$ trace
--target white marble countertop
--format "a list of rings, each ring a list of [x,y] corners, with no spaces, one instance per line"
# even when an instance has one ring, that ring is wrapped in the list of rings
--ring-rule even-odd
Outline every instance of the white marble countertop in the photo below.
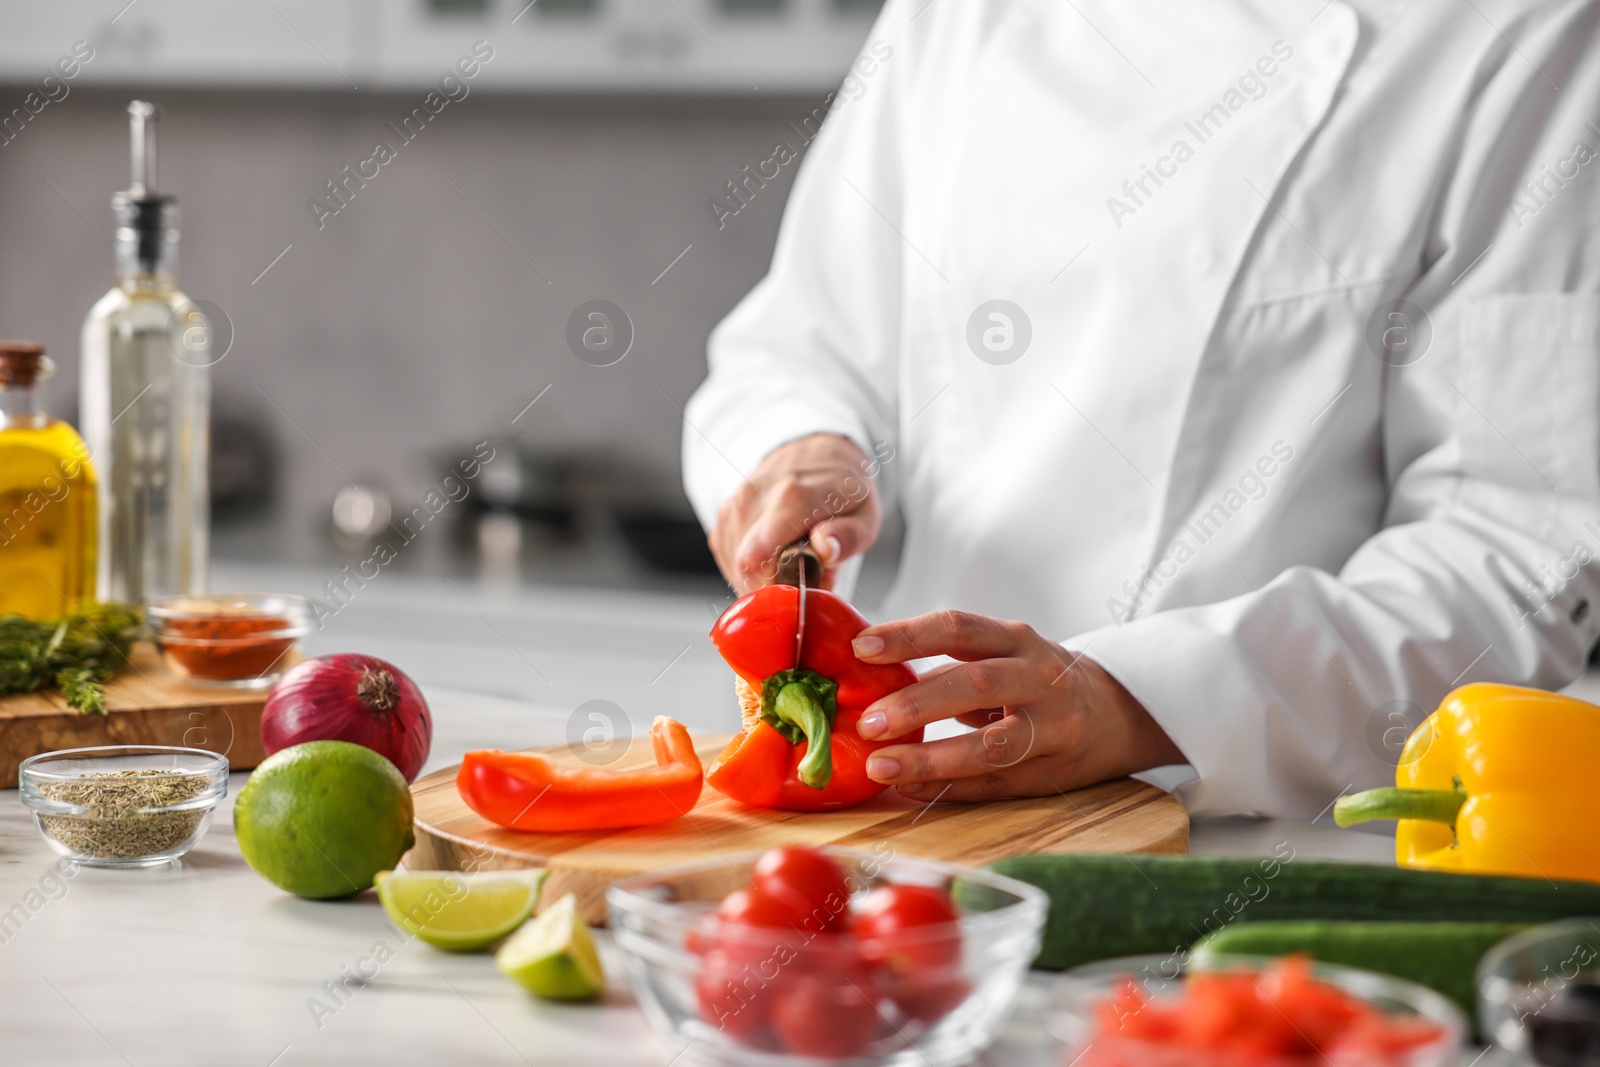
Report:
[[[495,971],[490,955],[450,955],[406,938],[392,927],[371,892],[340,902],[307,902],[284,894],[249,870],[240,856],[231,827],[231,801],[246,776],[237,773],[208,833],[192,853],[172,869],[136,871],[79,870],[65,879],[13,790],[0,791],[0,1065],[34,1067],[178,1067],[216,1065],[291,1067],[380,1063],[482,1065],[598,1063],[668,1067],[678,1051],[655,1037],[631,1000],[609,942],[601,945],[614,981],[601,1003],[559,1007],[533,1000]],[[407,666],[423,684],[435,714],[436,738],[429,769],[453,762],[468,748],[563,741],[571,708],[588,699],[613,699],[638,723],[668,711],[698,728],[731,728],[735,717],[725,678],[703,637],[718,605],[567,590],[526,597],[394,582],[369,586],[311,642],[311,651],[365,650]],[[1389,839],[1332,827],[1239,819],[1196,824],[1191,847],[1198,853],[1265,854],[1286,839],[1300,855],[1392,862]],[[1054,1061],[1041,1025],[1051,994],[1051,976],[1035,973],[1000,1041],[979,1062],[1040,1066]],[[376,956],[393,956],[352,993],[331,994],[358,965],[369,972]],[[228,575],[230,586],[265,585],[257,574]],[[271,588],[295,589],[280,575]]]

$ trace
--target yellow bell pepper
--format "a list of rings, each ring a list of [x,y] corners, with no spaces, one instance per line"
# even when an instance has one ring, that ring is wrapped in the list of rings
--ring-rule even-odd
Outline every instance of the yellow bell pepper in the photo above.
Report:
[[[1341,827],[1372,819],[1397,818],[1396,855],[1400,866],[1475,873],[1600,882],[1600,805],[1595,798],[1595,783],[1600,774],[1600,707],[1568,696],[1512,686],[1476,682],[1453,691],[1407,740],[1397,769],[1396,788],[1375,789],[1339,799],[1334,818]]]

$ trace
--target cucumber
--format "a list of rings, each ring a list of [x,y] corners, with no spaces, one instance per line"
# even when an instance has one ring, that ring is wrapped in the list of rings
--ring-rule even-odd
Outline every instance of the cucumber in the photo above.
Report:
[[[1533,923],[1600,913],[1600,884],[1424,871],[1365,864],[1296,859],[1286,844],[1277,855],[1258,859],[1090,854],[1021,856],[998,861],[991,870],[1043,888],[1050,898],[1047,922],[1035,967],[1061,969],[1100,959],[1137,954],[1178,954],[1205,936],[1237,923],[1279,920],[1457,921]]]
[[[1482,922],[1337,921],[1311,920],[1237,923],[1206,937],[1194,946],[1190,958],[1196,964],[1211,965],[1227,955],[1278,956],[1299,952],[1319,961],[1388,974],[1432,988],[1455,1001],[1471,1019],[1476,1013],[1476,968],[1481,957],[1497,943],[1528,927],[1521,923]]]

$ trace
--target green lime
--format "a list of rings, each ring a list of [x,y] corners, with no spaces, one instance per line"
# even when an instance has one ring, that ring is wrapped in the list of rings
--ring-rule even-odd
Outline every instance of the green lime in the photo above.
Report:
[[[342,741],[314,741],[283,749],[259,764],[241,790],[234,806],[234,827],[243,857],[257,873],[284,890],[303,897],[320,899],[348,896],[371,887],[376,872],[393,869],[413,843],[411,794],[403,777],[389,761],[369,748]]]
[[[546,999],[570,1001],[592,999],[602,991],[605,979],[598,952],[590,929],[577,910],[575,895],[568,893],[515,933],[496,954],[496,966],[530,993]]]
[[[451,951],[473,951],[485,948],[513,933],[535,909],[544,874],[542,870],[531,871],[468,873],[429,871],[403,871],[381,872],[375,877],[378,896],[387,913],[401,928],[429,944]]]

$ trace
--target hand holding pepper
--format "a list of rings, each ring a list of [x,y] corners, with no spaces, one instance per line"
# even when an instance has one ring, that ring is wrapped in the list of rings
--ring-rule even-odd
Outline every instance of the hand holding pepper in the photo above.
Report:
[[[1185,762],[1181,752],[1140,703],[1096,662],[1043,637],[1027,625],[956,611],[942,611],[864,629],[854,640],[854,651],[865,664],[895,664],[940,654],[962,661],[929,673],[916,683],[878,699],[864,710],[855,727],[862,738],[880,742],[950,717],[975,728],[974,732],[916,744],[891,744],[872,753],[865,770],[871,779],[896,786],[907,798],[958,801],[1048,795],[1158,766]]]

